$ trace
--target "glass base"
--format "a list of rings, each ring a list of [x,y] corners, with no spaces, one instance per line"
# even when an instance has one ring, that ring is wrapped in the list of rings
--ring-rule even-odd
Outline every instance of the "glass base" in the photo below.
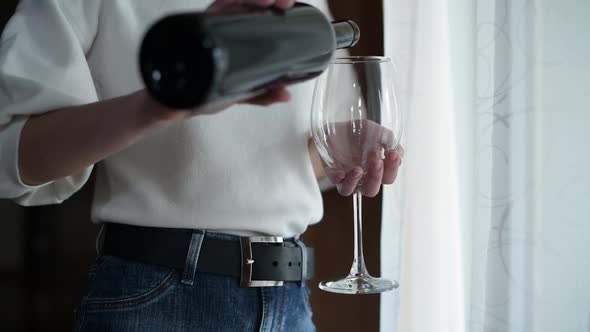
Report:
[[[319,288],[325,291],[342,294],[369,294],[380,293],[396,289],[399,287],[398,282],[383,278],[375,278],[368,275],[364,276],[349,276],[343,279],[335,281],[324,281],[319,284]]]

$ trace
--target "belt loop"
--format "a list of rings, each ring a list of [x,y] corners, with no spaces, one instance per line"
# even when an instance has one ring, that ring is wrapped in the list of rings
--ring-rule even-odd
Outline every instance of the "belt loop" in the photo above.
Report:
[[[105,229],[107,225],[105,224],[107,223],[101,223],[100,228],[95,241],[95,246],[96,254],[99,256],[103,255],[102,254],[102,246],[103,248]]]
[[[294,238],[294,242],[301,250],[301,259],[302,257],[301,266],[301,277],[300,286],[302,289],[305,285],[305,283],[307,275],[307,266],[308,254],[306,245],[303,243],[299,237]]]
[[[188,285],[192,286],[194,283],[200,251],[205,234],[205,230],[194,230],[191,239],[187,255],[184,269],[182,279],[182,283]]]

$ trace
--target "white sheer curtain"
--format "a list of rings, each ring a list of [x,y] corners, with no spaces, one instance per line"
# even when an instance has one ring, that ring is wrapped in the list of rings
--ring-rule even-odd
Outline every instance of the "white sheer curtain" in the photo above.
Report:
[[[420,332],[467,332],[590,331],[590,152],[590,41],[590,0],[385,0],[384,4],[386,53],[397,63],[400,92],[406,113],[405,158],[402,177],[396,185],[385,190],[384,201],[382,274],[401,280],[400,291],[382,296],[381,331]]]

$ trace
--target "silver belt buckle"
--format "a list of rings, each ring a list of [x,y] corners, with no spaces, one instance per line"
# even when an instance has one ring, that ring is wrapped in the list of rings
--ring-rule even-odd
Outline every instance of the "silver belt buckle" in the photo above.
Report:
[[[282,281],[274,281],[252,280],[253,264],[255,264],[252,252],[252,243],[283,243],[283,237],[240,237],[241,249],[241,274],[240,287],[270,287],[283,286],[284,282]]]

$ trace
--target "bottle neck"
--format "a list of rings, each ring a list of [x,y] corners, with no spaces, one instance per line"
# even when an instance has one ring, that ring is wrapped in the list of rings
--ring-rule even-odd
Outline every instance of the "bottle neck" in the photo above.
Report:
[[[356,45],[360,38],[360,29],[357,24],[353,21],[349,20],[343,21],[337,21],[332,23],[336,38],[336,48],[339,49],[350,48]]]

